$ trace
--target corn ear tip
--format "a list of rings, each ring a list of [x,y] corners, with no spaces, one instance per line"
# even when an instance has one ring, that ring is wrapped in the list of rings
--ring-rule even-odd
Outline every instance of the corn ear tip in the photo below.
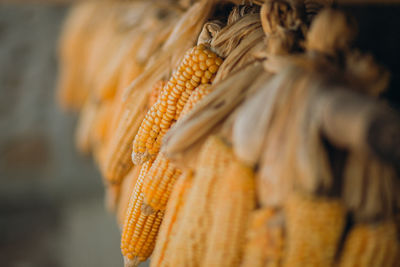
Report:
[[[146,216],[148,216],[153,214],[157,211],[155,210],[149,205],[145,203],[143,203],[141,207],[141,212]]]
[[[141,262],[138,257],[134,257],[133,259],[130,259],[126,256],[124,256],[124,267],[137,267],[140,263]]]
[[[149,156],[147,153],[140,153],[132,152],[131,157],[133,164],[137,165],[141,165],[148,161],[150,157]]]

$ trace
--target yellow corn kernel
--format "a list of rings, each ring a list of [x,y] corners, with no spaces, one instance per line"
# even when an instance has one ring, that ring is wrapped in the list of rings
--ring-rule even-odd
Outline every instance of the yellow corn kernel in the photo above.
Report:
[[[286,246],[286,250],[284,262],[284,266],[288,266],[292,267],[299,266],[331,266],[333,262],[345,222],[346,213],[342,205],[339,200],[308,196],[309,195],[301,195],[297,193],[291,193],[285,205],[286,227]]]
[[[176,180],[182,172],[178,169],[166,158],[162,154],[158,154],[158,155],[148,173],[145,178],[143,187],[144,199],[145,204],[149,206],[154,211],[161,210],[165,210],[169,197]]]
[[[217,185],[218,178],[225,174],[226,169],[232,157],[230,150],[222,140],[215,136],[210,136],[201,149],[193,183],[182,211],[182,217],[179,222],[178,231],[172,240],[171,247],[169,251],[169,266],[199,266],[204,257],[209,236],[209,227],[212,223],[213,197],[217,194],[220,189]]]
[[[242,257],[246,231],[248,225],[250,213],[255,208],[254,174],[252,170],[234,158],[233,153],[231,150],[232,158],[225,170],[219,174],[216,184],[218,191],[214,192],[215,196],[211,198],[211,223],[208,230],[209,232],[205,253],[201,266],[222,266],[230,267],[239,266]]]
[[[132,159],[135,164],[140,164],[157,154],[161,145],[162,138],[171,126],[178,118],[184,106],[194,89],[201,84],[210,83],[213,79],[218,68],[221,64],[222,60],[204,44],[200,44],[187,52],[181,64],[164,87],[156,103],[151,107],[142,123],[133,143],[133,148]]]
[[[144,189],[143,189],[146,205],[143,210],[144,212],[151,213],[157,210],[164,210],[175,182],[181,173],[181,171],[173,166],[168,159],[165,158],[163,154],[158,154],[156,159],[151,168],[144,182]],[[211,91],[211,86],[208,84],[203,84],[198,86],[191,95],[183,110],[179,119],[192,109],[198,101],[199,101]]]
[[[251,216],[251,221],[246,237],[246,243],[244,253],[244,257],[240,267],[265,267],[280,266],[283,258],[284,246],[284,224],[283,215],[271,208],[263,208],[253,212]]]
[[[396,257],[400,247],[397,238],[397,231],[394,222],[390,221],[382,222],[376,224],[356,224],[350,231],[346,238],[345,243],[340,258],[338,266],[343,267],[357,267],[384,266],[397,266]]]
[[[124,258],[126,266],[136,266],[139,262],[144,261],[150,256],[154,247],[156,238],[163,216],[163,211],[157,212],[148,216],[144,215],[141,211],[141,207],[143,204],[143,191],[142,193],[143,180],[148,171],[151,166],[151,161],[148,161],[142,166],[141,171],[132,194],[125,219],[121,240],[121,248]]]
[[[201,84],[193,91],[183,109],[181,113],[180,118],[184,116],[191,110],[192,110],[196,103],[198,102],[207,95],[212,92],[212,88],[213,89],[210,84]]]
[[[179,220],[181,219],[182,215],[183,206],[187,197],[188,192],[191,187],[193,178],[191,172],[187,171],[182,174],[178,179],[174,187],[167,205],[164,218],[158,235],[154,251],[152,255],[150,266],[153,267],[165,267],[169,266],[169,258],[174,256],[172,251],[170,253],[171,247],[171,243],[176,234],[179,229]]]

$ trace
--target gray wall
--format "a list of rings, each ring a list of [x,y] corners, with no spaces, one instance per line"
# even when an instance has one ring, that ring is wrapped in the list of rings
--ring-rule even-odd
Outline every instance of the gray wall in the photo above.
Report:
[[[76,267],[83,266],[123,266],[119,248],[119,231],[112,215],[108,214],[103,207],[103,190],[100,175],[90,160],[78,155],[74,147],[74,129],[77,117],[60,111],[55,101],[55,82],[57,74],[56,44],[62,21],[66,13],[66,7],[28,4],[21,5],[0,4],[0,266]]]

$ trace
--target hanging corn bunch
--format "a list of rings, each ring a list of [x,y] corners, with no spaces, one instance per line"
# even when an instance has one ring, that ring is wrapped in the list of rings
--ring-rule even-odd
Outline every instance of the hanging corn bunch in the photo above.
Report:
[[[66,110],[80,111],[75,144],[81,152],[92,155],[101,171],[106,189],[106,204],[111,211],[115,211],[121,230],[121,249],[126,267],[136,266],[150,258],[152,266],[240,266],[244,267],[281,266],[397,266],[400,252],[399,234],[400,186],[397,169],[399,160],[400,116],[376,98],[388,87],[389,73],[370,56],[355,49],[356,28],[353,20],[341,11],[329,8],[333,1],[313,0],[218,1],[201,0],[197,1],[145,1],[92,3],[88,2],[75,4],[66,22],[60,44],[60,69],[58,100]]]

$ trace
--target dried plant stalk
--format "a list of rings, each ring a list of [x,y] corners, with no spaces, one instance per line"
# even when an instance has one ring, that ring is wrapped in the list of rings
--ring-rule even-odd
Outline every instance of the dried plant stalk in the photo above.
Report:
[[[350,231],[346,238],[339,262],[337,266],[343,267],[358,266],[362,267],[373,266],[397,266],[398,262],[396,259],[400,250],[400,245],[396,237],[397,233],[395,225],[392,221],[384,221],[376,224],[356,224]]]
[[[331,266],[333,263],[340,238],[341,238],[345,222],[345,211],[339,200],[321,198],[291,193],[288,199],[285,208],[285,214],[287,230],[286,247],[284,262],[283,266]]]

